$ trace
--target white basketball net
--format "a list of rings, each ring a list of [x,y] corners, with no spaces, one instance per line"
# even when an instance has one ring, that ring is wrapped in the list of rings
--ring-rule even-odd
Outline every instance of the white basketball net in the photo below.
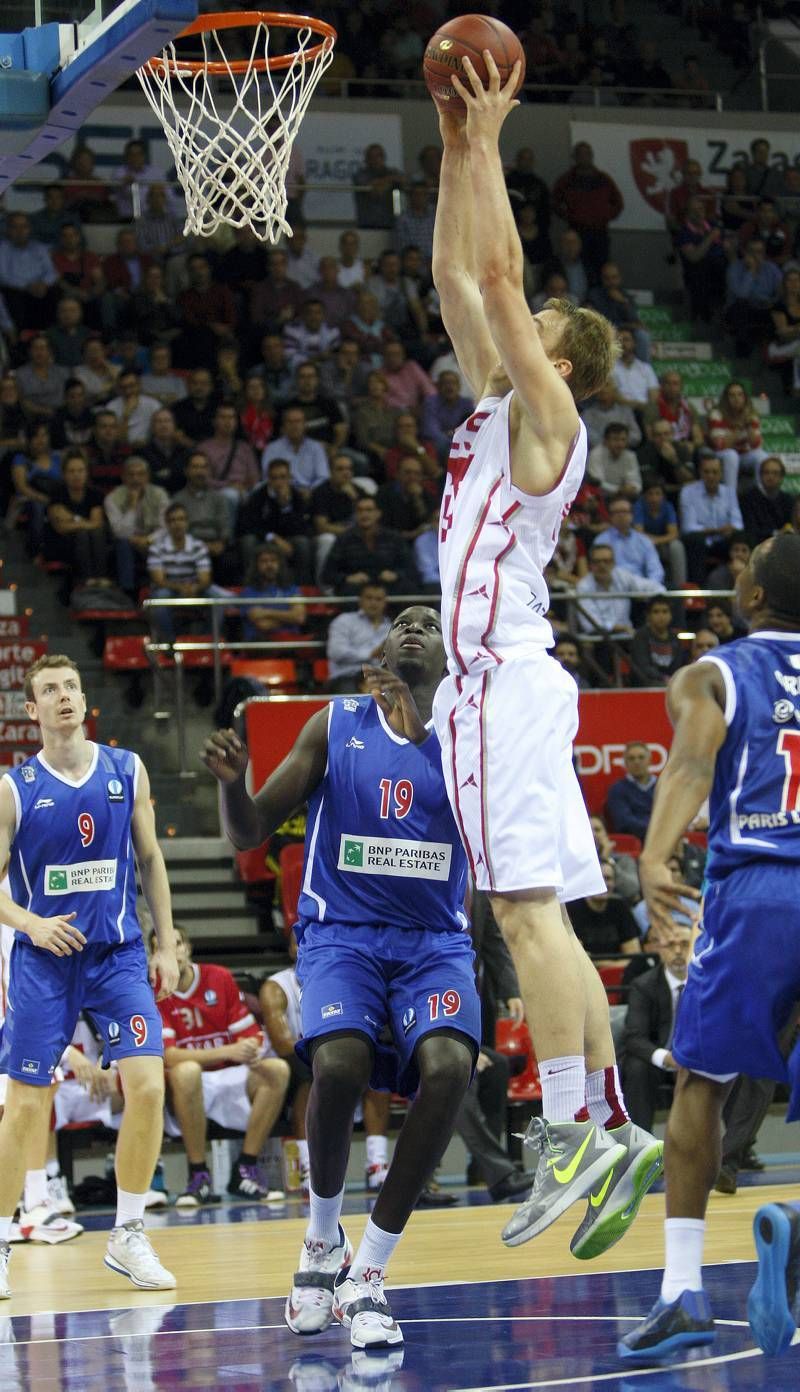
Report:
[[[293,142],[317,83],[333,57],[333,37],[324,38],[307,26],[297,28],[297,49],[290,66],[277,72],[255,70],[255,60],[269,57],[270,28],[263,21],[254,28],[250,55],[245,72],[234,73],[222,46],[226,30],[201,32],[204,64],[223,62],[228,73],[219,77],[182,67],[173,42],[165,47],[161,62],[137,71],[144,94],[163,125],[186,201],[185,235],[211,236],[222,224],[251,228],[258,239],[275,243],[282,234],[292,235],[286,218],[287,196],[286,182]],[[320,44],[319,54],[307,60],[303,54]]]

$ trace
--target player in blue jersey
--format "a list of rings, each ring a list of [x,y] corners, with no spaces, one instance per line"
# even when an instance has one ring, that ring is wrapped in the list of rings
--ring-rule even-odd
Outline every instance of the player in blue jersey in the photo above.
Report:
[[[300,803],[309,802],[305,860],[296,931],[302,999],[302,1052],[311,1062],[313,1077],[306,1118],[310,1165],[309,1225],[284,1315],[290,1329],[303,1335],[322,1331],[334,1316],[349,1327],[354,1348],[403,1343],[383,1292],[385,1268],[421,1191],[446,1148],[480,1043],[480,1007],[474,978],[472,946],[464,906],[468,867],[449,805],[431,715],[434,694],[445,666],[441,622],[436,610],[416,605],[397,616],[386,640],[382,668],[366,668],[371,695],[336,699],[309,720],[291,752],[253,800],[244,786],[248,752],[232,731],[220,731],[205,745],[204,760],[221,785],[224,825],[238,849],[259,845]],[[385,1181],[355,1258],[340,1221],[354,1110],[368,1084],[414,1095]],[[388,1026],[394,1047],[384,1044]]]
[[[715,1328],[701,1273],[707,1199],[720,1165],[722,1108],[737,1073],[772,1078],[792,1086],[788,1120],[800,1116],[800,1046],[793,1046],[800,991],[800,923],[798,919],[798,870],[800,866],[800,535],[780,534],[757,547],[737,582],[737,604],[748,623],[748,636],[715,650],[673,677],[666,697],[675,732],[668,763],[660,778],[639,869],[652,920],[663,922],[685,887],[672,883],[667,860],[706,797],[710,799],[709,851],[700,928],[676,1022],[672,1051],[680,1069],[666,1137],[666,1264],[660,1298],[646,1319],[622,1339],[618,1352],[628,1362],[643,1365],[665,1361],[684,1348],[712,1343]],[[747,1306],[755,1339],[766,1353],[777,1353],[789,1346],[797,1322],[800,1281],[800,1205],[771,1203],[755,1216],[755,1234],[761,1268]]]
[[[144,1203],[161,1141],[164,1091],[161,1025],[151,982],[159,981],[161,996],[173,992],[178,978],[167,873],[156,837],[147,773],[135,753],[93,743],[85,738],[86,700],[76,664],[67,656],[49,655],[35,663],[25,677],[26,713],[41,729],[42,750],[0,779],[0,877],[8,871],[12,896],[0,893],[0,919],[15,929],[7,1009],[0,1048],[0,1072],[8,1074],[8,1090],[0,1132],[0,1298],[8,1297],[9,1230],[23,1182],[26,1136],[42,1128],[41,1112],[50,1110],[53,1072],[73,1033],[80,1012],[85,1009],[104,1039],[106,1060],[117,1060],[126,1104],[116,1149],[117,1209],[105,1256],[106,1265],[145,1289],[173,1288],[176,1279],[158,1261],[143,1228]],[[136,865],[160,945],[148,964],[136,913]]]

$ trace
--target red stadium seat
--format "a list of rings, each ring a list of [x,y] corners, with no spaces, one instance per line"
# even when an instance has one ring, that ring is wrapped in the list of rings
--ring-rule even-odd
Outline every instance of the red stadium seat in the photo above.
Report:
[[[610,1005],[623,1004],[622,992],[616,988],[620,987],[628,962],[615,962],[598,966],[598,972],[605,988]]]
[[[281,849],[279,860],[281,879],[281,904],[284,920],[285,930],[287,937],[297,918],[297,906],[301,891],[304,842],[289,843]]]
[[[319,658],[314,660],[312,667],[312,674],[315,684],[322,686],[326,685],[329,679],[329,664],[327,658]]]
[[[527,1056],[526,1066],[522,1072],[510,1078],[507,1093],[509,1103],[521,1103],[541,1101],[542,1092],[537,1061],[526,1022],[516,1025],[510,1017],[500,1017],[496,1024],[495,1046],[498,1052],[511,1057],[522,1054]]]
[[[708,843],[708,836],[706,831],[695,830],[697,831],[686,831],[684,838],[688,843],[707,849]]]
[[[274,875],[267,865],[266,860],[269,844],[269,838],[258,847],[245,851],[236,851],[235,862],[238,876],[242,883],[248,886],[262,885],[274,881]]]
[[[639,837],[632,834],[616,833],[611,833],[610,836],[614,850],[620,854],[626,854],[636,858],[640,856],[642,848],[642,843]]]
[[[299,690],[296,663],[291,659],[238,658],[231,663],[231,676],[235,678],[245,676],[255,678],[271,689],[294,693]]]

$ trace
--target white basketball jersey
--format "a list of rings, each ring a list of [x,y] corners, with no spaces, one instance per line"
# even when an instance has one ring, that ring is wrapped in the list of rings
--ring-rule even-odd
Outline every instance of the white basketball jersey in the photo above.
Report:
[[[294,1040],[299,1039],[302,1034],[301,1011],[301,994],[295,968],[291,966],[270,976],[269,980],[275,982],[283,991],[287,1002],[286,1017],[289,1030]],[[264,1056],[269,1057],[275,1055],[275,1050],[267,1036],[267,1045],[264,1051]]]
[[[579,490],[585,470],[587,451],[586,426],[581,422],[554,488],[544,496],[531,496],[512,485],[509,437],[510,392],[504,397],[484,397],[468,420],[454,432],[440,516],[439,547],[443,633],[451,675],[460,676],[479,673],[513,656],[540,652],[554,645],[552,630],[546,616],[550,601],[543,573],[554,553],[562,521]]]

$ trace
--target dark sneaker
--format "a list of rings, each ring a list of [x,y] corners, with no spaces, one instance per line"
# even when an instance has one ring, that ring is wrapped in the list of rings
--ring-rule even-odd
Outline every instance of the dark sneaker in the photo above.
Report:
[[[177,1198],[175,1202],[176,1208],[189,1209],[220,1202],[221,1196],[212,1190],[210,1174],[205,1169],[190,1173],[186,1188]]]
[[[234,1196],[254,1200],[266,1199],[269,1191],[258,1167],[237,1163],[233,1168],[228,1186],[228,1193]]]
[[[514,1170],[495,1183],[487,1188],[493,1203],[511,1202],[530,1192],[533,1182],[533,1176],[521,1171]]]
[[[666,1303],[659,1298],[647,1317],[617,1344],[617,1355],[626,1362],[642,1368],[666,1362],[684,1349],[710,1345],[715,1339],[714,1322],[708,1297],[704,1291],[684,1291],[674,1302]]]
[[[754,1217],[754,1235],[758,1259],[758,1274],[748,1298],[748,1315],[754,1339],[765,1354],[774,1355],[784,1352],[790,1345],[800,1317],[800,1209],[791,1204],[778,1203],[762,1206]]]

